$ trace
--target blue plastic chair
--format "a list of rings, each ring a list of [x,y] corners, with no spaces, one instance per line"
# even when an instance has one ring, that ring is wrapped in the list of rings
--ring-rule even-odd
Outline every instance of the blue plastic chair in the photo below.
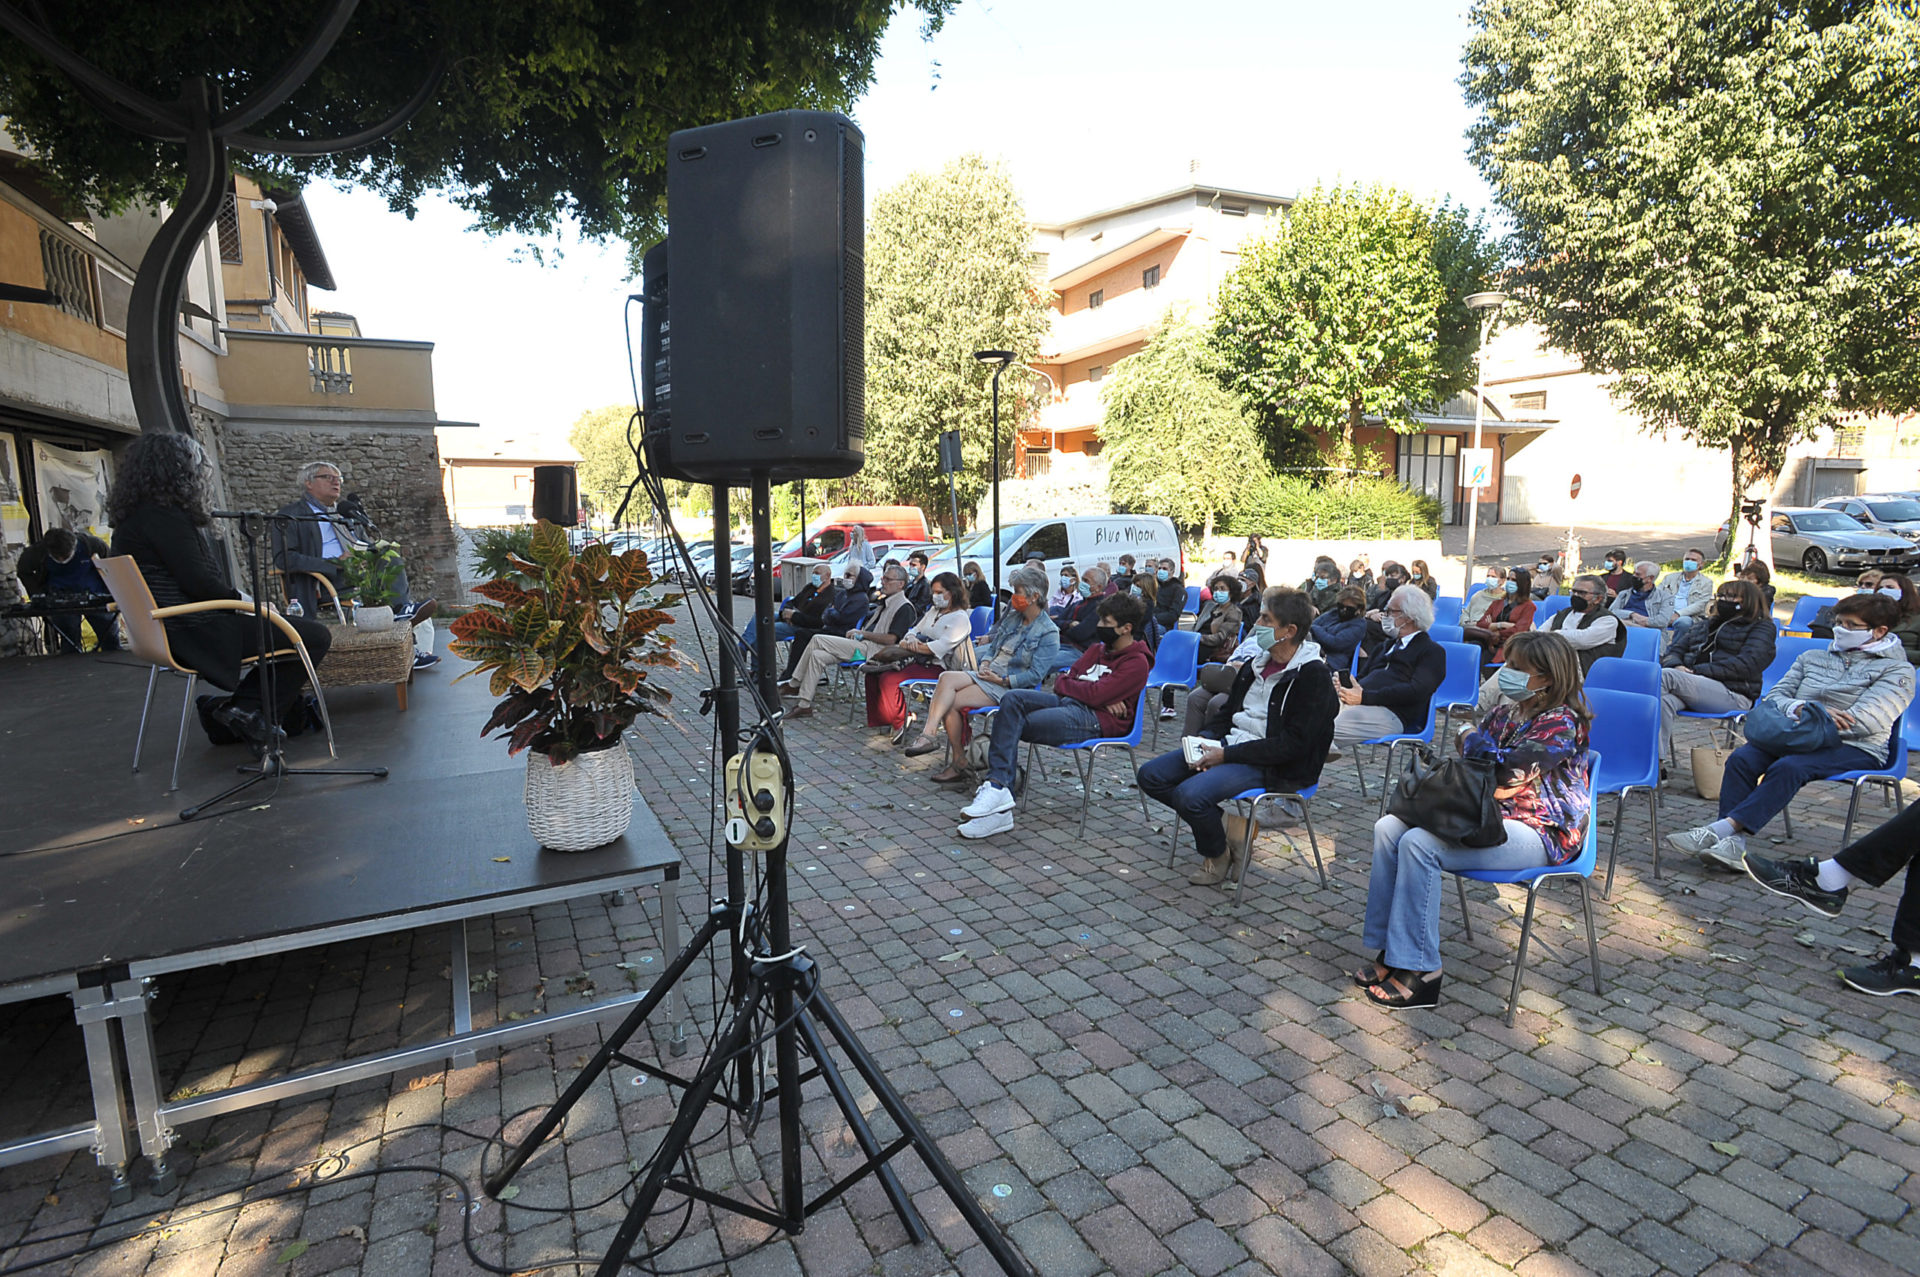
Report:
[[[1626,639],[1621,659],[1648,662],[1658,666],[1661,648],[1662,632],[1656,629],[1647,627],[1627,626]]]
[[[1920,719],[1916,719],[1916,707],[1920,701],[1909,702],[1898,729],[1893,734],[1886,763],[1881,767],[1851,771],[1813,781],[1808,784],[1826,783],[1847,784],[1852,788],[1847,817],[1840,846],[1844,848],[1851,844],[1851,830],[1856,817],[1862,785],[1880,785],[1891,790],[1898,810],[1904,812],[1904,800],[1900,783],[1907,778],[1910,748],[1920,731]],[[1782,812],[1785,835],[1790,841],[1793,837],[1789,804]]]
[[[970,637],[975,640],[986,637],[991,629],[993,621],[993,608],[986,606],[971,608],[970,617]]]
[[[1201,587],[1197,585],[1187,585],[1186,590],[1186,599],[1182,615],[1197,615],[1198,609],[1201,599]]]
[[[1467,938],[1473,938],[1464,884],[1467,877],[1482,882],[1523,884],[1527,890],[1527,900],[1505,1020],[1508,1027],[1513,1025],[1539,889],[1546,882],[1555,878],[1574,878],[1579,886],[1589,945],[1590,970],[1595,994],[1601,995],[1601,973],[1589,886],[1589,880],[1597,861],[1597,821],[1593,809],[1593,777],[1599,773],[1602,761],[1598,751],[1589,750],[1587,757],[1589,772],[1589,811],[1581,853],[1576,859],[1566,864],[1513,871],[1464,871],[1455,874]]]
[[[1554,615],[1567,609],[1571,602],[1571,595],[1550,595],[1545,598],[1536,600],[1533,625],[1537,628],[1541,626]]]
[[[1439,596],[1434,599],[1434,625],[1459,625],[1465,603],[1464,599],[1451,596]]]
[[[1036,742],[1029,742],[1027,774],[1028,778],[1038,775],[1036,768],[1036,751],[1041,747],[1059,750],[1072,758],[1081,780],[1083,793],[1077,837],[1084,835],[1085,823],[1090,805],[1092,771],[1102,749],[1118,749],[1127,752],[1130,765],[1137,774],[1138,764],[1135,752],[1142,742],[1149,698],[1144,689],[1136,699],[1136,708],[1131,730],[1122,737],[1098,737],[1059,746],[1043,746]],[[1136,780],[1135,787],[1142,805],[1143,818],[1150,820],[1151,816],[1144,791],[1139,789]],[[1024,805],[1026,786],[1022,784],[1016,798]]]
[[[1255,819],[1259,804],[1264,800],[1297,801],[1313,853],[1321,887],[1326,887],[1329,882],[1308,807],[1318,788],[1318,783],[1297,791],[1271,790],[1258,787],[1246,789],[1226,801],[1245,805],[1246,833],[1239,851],[1239,876],[1231,880],[1234,897],[1233,907],[1237,910],[1244,893],[1245,876],[1250,867],[1252,843],[1255,835]],[[1177,850],[1181,830],[1186,822],[1174,817],[1168,868],[1176,868],[1178,864]]]
[[[1587,690],[1603,689],[1630,693],[1658,700],[1661,695],[1662,680],[1660,667],[1646,662],[1617,657],[1602,657],[1594,661],[1582,683]]]
[[[1610,844],[1608,873],[1600,893],[1603,899],[1610,898],[1626,799],[1635,789],[1646,792],[1652,836],[1654,878],[1661,878],[1659,807],[1661,732],[1660,702],[1657,698],[1588,685],[1586,694],[1594,713],[1589,742],[1606,761],[1596,771],[1593,787],[1594,794],[1614,794],[1617,800]]]
[[[1443,624],[1437,623],[1428,629],[1429,636],[1437,642],[1444,643],[1464,643],[1464,627],[1458,624]]]
[[[1353,754],[1363,799],[1368,798],[1365,771],[1360,762],[1358,745],[1387,746],[1387,751],[1379,799],[1379,814],[1384,815],[1386,803],[1393,786],[1393,766],[1399,747],[1403,745],[1432,745],[1436,723],[1436,696],[1429,703],[1429,712],[1423,729],[1418,732],[1391,733],[1358,742]]]
[[[1441,643],[1446,655],[1446,673],[1433,699],[1440,714],[1443,727],[1449,727],[1453,709],[1465,707],[1471,715],[1478,708],[1480,649],[1475,645],[1457,640]]]
[[[1191,690],[1197,683],[1199,635],[1196,631],[1175,630],[1163,634],[1146,685],[1146,693],[1151,694],[1155,705],[1159,702],[1161,689],[1171,685]],[[1157,748],[1158,712],[1150,714],[1153,721],[1153,743]]]
[[[1466,592],[1465,599],[1469,602],[1475,594],[1479,591],[1486,588],[1487,584],[1484,580],[1478,581],[1469,586]]]
[[[1790,619],[1784,627],[1784,633],[1802,636],[1810,636],[1810,627],[1815,616],[1825,607],[1837,604],[1839,598],[1824,596],[1803,596],[1796,603]]]

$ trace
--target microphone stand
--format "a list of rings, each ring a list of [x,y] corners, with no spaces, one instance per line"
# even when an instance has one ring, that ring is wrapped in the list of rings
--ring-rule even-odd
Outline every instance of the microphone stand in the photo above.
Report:
[[[260,538],[266,523],[320,522],[324,516],[301,517],[253,511],[213,511],[213,516],[234,521],[247,542],[249,574],[258,654],[257,669],[260,691],[260,714],[267,727],[267,739],[257,764],[238,768],[246,778],[216,795],[180,811],[180,820],[188,822],[209,809],[265,780],[293,776],[355,775],[385,778],[389,773],[386,767],[354,768],[294,768],[287,763],[284,749],[286,736],[279,726],[275,686],[277,661],[267,656],[280,645],[268,621],[264,593]]]

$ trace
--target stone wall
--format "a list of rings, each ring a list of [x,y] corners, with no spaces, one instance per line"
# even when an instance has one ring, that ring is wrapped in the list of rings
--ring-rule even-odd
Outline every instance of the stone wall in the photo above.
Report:
[[[327,460],[341,467],[344,493],[357,493],[382,536],[398,542],[407,566],[413,598],[452,597],[458,590],[455,536],[445,507],[437,443],[431,427],[375,426],[228,421],[216,430],[227,496],[236,508],[274,510],[300,496],[296,472],[310,460]]]

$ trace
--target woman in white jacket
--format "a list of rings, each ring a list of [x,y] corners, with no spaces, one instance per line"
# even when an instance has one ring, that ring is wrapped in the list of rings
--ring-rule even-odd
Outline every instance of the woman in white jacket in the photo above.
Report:
[[[1898,605],[1877,593],[1844,597],[1835,608],[1834,636],[1828,649],[1805,652],[1762,699],[1798,722],[1812,705],[1822,708],[1838,730],[1839,744],[1818,750],[1777,755],[1746,743],[1728,758],[1719,801],[1720,820],[1668,837],[1673,847],[1735,872],[1745,872],[1746,834],[1758,831],[1785,808],[1801,787],[1813,780],[1884,766],[1915,689],[1915,676],[1899,637],[1890,631],[1898,619]]]

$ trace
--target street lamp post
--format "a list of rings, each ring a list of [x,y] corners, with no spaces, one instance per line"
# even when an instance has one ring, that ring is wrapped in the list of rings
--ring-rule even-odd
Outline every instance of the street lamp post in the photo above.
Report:
[[[993,525],[993,606],[997,617],[1000,603],[1001,578],[1000,503],[1001,452],[999,431],[1000,411],[1000,378],[1015,356],[1013,351],[993,349],[974,352],[974,358],[984,363],[996,363],[992,381],[992,420],[991,479],[992,491],[991,506]]]
[[[1464,302],[1471,309],[1483,312],[1476,355],[1476,405],[1473,449],[1477,455],[1482,446],[1482,431],[1484,415],[1484,366],[1485,348],[1493,325],[1508,296],[1503,293],[1495,291],[1470,294]],[[1480,488],[1476,486],[1469,488],[1469,515],[1462,594],[1464,599],[1471,589],[1475,572],[1477,520]]]

